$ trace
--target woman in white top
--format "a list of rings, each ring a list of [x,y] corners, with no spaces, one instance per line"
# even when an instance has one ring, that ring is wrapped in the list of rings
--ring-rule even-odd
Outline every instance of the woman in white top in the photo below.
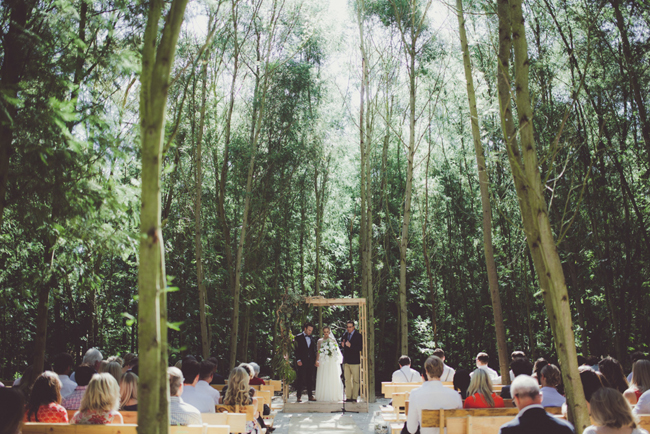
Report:
[[[566,401],[565,397],[560,394],[557,390],[557,388],[561,381],[561,377],[559,369],[554,364],[548,364],[540,371],[540,381],[542,386],[541,390],[542,394],[542,407],[561,407]]]
[[[595,425],[587,427],[582,434],[648,434],[646,430],[637,427],[637,418],[632,413],[630,405],[620,392],[615,389],[606,387],[599,389],[593,393],[590,403],[591,409],[591,418]]]
[[[317,345],[317,370],[315,390],[315,397],[317,401],[324,402],[340,402],[343,398],[343,385],[341,379],[341,365],[343,358],[337,343],[332,334],[329,327],[323,327],[323,338],[319,339]]]

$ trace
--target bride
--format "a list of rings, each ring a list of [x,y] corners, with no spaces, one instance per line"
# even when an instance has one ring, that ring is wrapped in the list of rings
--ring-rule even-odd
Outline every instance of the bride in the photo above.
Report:
[[[337,343],[331,334],[329,327],[323,327],[323,338],[319,339],[317,345],[317,363],[318,368],[316,377],[315,396],[317,401],[326,402],[340,402],[343,398],[343,387],[341,379],[341,365],[343,358]]]

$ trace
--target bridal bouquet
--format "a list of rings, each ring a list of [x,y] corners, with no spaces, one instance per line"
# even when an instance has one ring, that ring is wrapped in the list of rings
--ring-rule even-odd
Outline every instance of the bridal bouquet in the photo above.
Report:
[[[320,354],[323,356],[332,357],[336,356],[338,348],[336,343],[333,340],[329,339],[328,340],[324,340],[321,344],[320,350]]]

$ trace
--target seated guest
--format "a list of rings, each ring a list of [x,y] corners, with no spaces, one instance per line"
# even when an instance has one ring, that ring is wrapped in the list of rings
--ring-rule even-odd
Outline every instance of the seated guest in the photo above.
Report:
[[[535,361],[533,368],[532,377],[536,379],[541,386],[540,377],[542,376],[540,375],[541,371],[545,366],[549,364],[549,363],[545,358],[541,357]]]
[[[24,372],[21,378],[20,378],[14,382],[13,387],[17,388],[23,395],[27,399],[28,399],[32,387],[38,375],[33,369],[33,365],[30,365]]]
[[[62,385],[61,390],[61,394],[62,398],[66,398],[72,394],[77,386],[77,384],[69,378],[74,365],[73,357],[67,353],[60,353],[54,358],[53,365],[53,370],[57,373]]]
[[[120,391],[118,383],[113,376],[107,373],[93,374],[86,391],[82,399],[79,411],[75,413],[70,422],[72,424],[96,425],[117,424],[124,424],[122,416],[118,411],[120,400]]]
[[[515,419],[501,426],[499,434],[571,434],[576,432],[570,423],[554,417],[548,414],[541,405],[542,397],[537,381],[533,378],[527,375],[520,375],[515,378],[510,389],[516,406],[520,410]]]
[[[128,371],[122,375],[119,386],[120,386],[120,410],[127,411],[137,411],[137,402],[138,380],[138,376],[130,371]]]
[[[650,390],[643,393],[639,398],[635,406],[633,411],[635,415],[646,414],[650,414]]]
[[[404,355],[399,358],[398,364],[399,362],[400,369],[396,370],[392,375],[392,383],[418,383],[422,382],[422,377],[418,371],[411,369],[411,360],[409,356]]]
[[[598,362],[599,371],[604,375],[608,382],[610,387],[615,389],[622,393],[624,393],[629,387],[629,386],[622,367],[616,359],[609,356]]]
[[[519,350],[518,350],[511,352],[511,364],[514,360],[522,358],[527,358],[524,352]],[[513,371],[512,368],[509,372],[510,377],[510,381],[512,382],[516,376]],[[530,373],[526,373],[527,376]]]
[[[592,394],[599,389],[604,387],[599,376],[588,366],[581,366],[579,369],[581,381],[586,400],[589,406]]]
[[[215,369],[213,373],[213,378],[211,384],[219,384],[217,385],[225,384],[225,378],[221,375],[216,372],[218,368],[218,359],[215,357],[211,357],[207,359],[207,360],[213,363],[215,367]]]
[[[639,360],[647,360],[645,353],[644,353],[640,351],[634,351],[630,356],[631,364],[634,368],[634,364]],[[630,372],[627,377],[628,384],[629,383],[633,382],[632,381],[633,372]]]
[[[35,382],[29,397],[24,417],[24,422],[57,423],[68,423],[68,415],[66,409],[60,405],[61,401],[61,383],[57,374],[51,371],[45,371],[39,376]]]
[[[629,388],[623,394],[630,404],[635,405],[642,394],[646,391],[650,389],[650,361],[646,360],[637,360],[633,366],[632,375],[632,382]]]
[[[620,392],[612,388],[601,388],[592,394],[590,405],[591,411],[590,413],[593,424],[584,430],[582,434],[647,434],[647,431],[642,429],[637,426],[638,419],[633,414],[629,404]]]
[[[111,361],[107,363],[107,364],[104,368],[103,372],[109,373],[110,374],[115,378],[118,383],[118,385],[122,375],[122,366],[119,362],[115,361]]]
[[[460,393],[462,399],[466,399],[467,395],[467,391],[469,387],[471,380],[470,373],[468,370],[460,368],[456,371],[453,380],[453,388]]]
[[[561,375],[559,370],[554,364],[548,364],[541,371],[541,376],[540,381],[542,386],[541,391],[543,396],[542,403],[542,407],[561,407],[566,401],[565,397],[560,394],[557,389],[561,382]]]
[[[197,392],[199,392],[211,396],[215,405],[219,404],[220,396],[219,391],[214,388],[210,385],[212,378],[214,370],[214,364],[207,360],[205,360],[200,363],[200,367],[199,380],[195,387]]]
[[[25,405],[23,394],[15,388],[0,388],[0,417],[0,434],[18,434],[21,432]]]
[[[125,373],[129,371],[134,371],[134,368],[136,368],[138,364],[138,356],[132,353],[128,353],[124,356],[124,360],[122,366],[122,373]],[[133,372],[136,374],[137,376],[137,372]]]
[[[76,375],[76,380],[77,386],[72,393],[68,397],[63,399],[62,404],[67,410],[76,410],[80,408],[81,402],[90,381],[95,372],[92,367],[82,365],[75,371]]]
[[[260,371],[260,367],[257,363],[253,362],[248,363],[253,369],[254,375],[250,380],[249,384],[252,385],[264,385],[266,384],[264,380],[260,378],[259,377]]]
[[[99,371],[103,357],[100,351],[96,348],[90,348],[85,354],[82,360],[81,365],[89,366],[93,369],[94,373],[100,372]],[[72,372],[74,373],[70,377],[72,381],[78,382],[76,378],[76,372]]]
[[[184,380],[182,371],[175,367],[168,367],[168,374],[170,385],[170,415],[171,425],[201,425],[202,423],[201,412],[195,407],[189,404],[185,403],[181,397],[184,386]]]
[[[467,397],[464,402],[464,408],[489,408],[504,407],[504,402],[502,398],[492,391],[492,383],[488,374],[486,371],[477,369],[472,376],[470,384],[467,391]]]
[[[455,373],[454,369],[445,364],[444,365],[444,370],[442,376],[440,377],[442,382],[449,382],[453,381]],[[438,348],[433,351],[432,355],[440,358],[444,363],[446,359],[444,351],[440,348]]]
[[[511,372],[514,374],[515,378],[520,375],[530,375],[532,371],[533,367],[532,363],[526,358],[519,357],[514,359],[510,362]],[[512,399],[510,389],[511,385],[506,385],[502,388],[500,396],[504,399]]]
[[[228,388],[223,399],[224,405],[240,406],[247,405],[253,405],[257,402],[250,395],[250,388],[249,384],[250,374],[244,367],[240,366],[232,370],[228,379]],[[254,421],[247,421],[246,430],[246,434],[254,434],[258,433],[257,426]]]
[[[182,371],[184,379],[182,395],[181,396],[183,401],[195,407],[202,413],[215,413],[215,404],[212,396],[198,390],[195,387],[199,380],[200,370],[200,364],[194,359],[187,358],[183,362],[182,367]]]
[[[480,352],[476,358],[476,364],[477,368],[485,371],[489,374],[490,378],[494,384],[501,384],[501,378],[497,372],[488,366],[489,360],[489,355],[484,352]]]
[[[405,428],[402,433],[407,432],[413,434],[419,429],[422,434],[439,434],[439,428],[421,428],[422,414],[422,410],[445,409],[458,409],[462,408],[462,401],[460,396],[457,392],[443,386],[440,378],[444,369],[444,364],[442,360],[435,356],[430,356],[426,361],[424,366],[428,381],[424,382],[422,386],[412,391],[410,395],[410,407]]]

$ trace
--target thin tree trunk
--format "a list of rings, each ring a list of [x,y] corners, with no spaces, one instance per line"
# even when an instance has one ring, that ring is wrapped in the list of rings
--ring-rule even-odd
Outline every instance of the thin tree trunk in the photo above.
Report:
[[[140,113],[142,160],[141,222],[138,284],[139,288],[139,307],[138,320],[140,369],[138,415],[139,434],[166,434],[169,429],[167,394],[160,391],[167,390],[166,359],[166,313],[160,310],[167,307],[164,298],[166,284],[164,266],[164,248],[162,240],[160,181],[167,94],[170,84],[170,75],[187,0],[173,0],[166,18],[160,42],[156,44],[163,4],[162,0],[152,0],[149,4],[147,24],[145,29],[141,76]]]
[[[195,208],[194,212],[195,216],[195,255],[197,271],[197,281],[199,300],[199,306],[201,337],[202,356],[204,360],[208,358],[210,354],[210,344],[208,334],[208,328],[206,315],[207,293],[204,281],[204,277],[202,251],[202,231],[201,212],[202,190],[202,142],[205,124],[205,114],[207,95],[207,63],[203,66],[202,83],[202,98],[200,114],[199,128],[195,154]]]
[[[462,0],[457,0],[457,11],[465,75],[466,80],[472,133],[476,157],[480,189],[483,221],[484,251],[494,318],[501,378],[503,384],[510,384],[509,361],[505,328],[499,291],[498,279],[492,241],[492,225],[491,208],[488,188],[489,182],[483,146],[481,142],[476,102],[467,36],[464,21]]]

